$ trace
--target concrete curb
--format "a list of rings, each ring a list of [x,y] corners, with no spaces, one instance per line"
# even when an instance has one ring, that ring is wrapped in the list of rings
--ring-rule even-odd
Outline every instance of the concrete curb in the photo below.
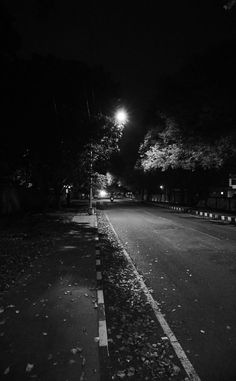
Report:
[[[216,213],[211,212],[207,212],[199,211],[193,210],[195,211],[190,211],[190,213],[198,215],[201,217],[202,217],[219,220],[227,222],[234,224],[236,224],[236,217],[232,216],[224,215]]]
[[[201,211],[189,208],[190,207],[184,207],[174,206],[170,205],[162,204],[151,202],[152,205],[160,206],[161,207],[171,209],[177,212],[181,212],[193,214],[203,218],[207,218],[221,221],[226,222],[233,224],[236,224],[236,216],[231,216],[224,214],[206,211]]]
[[[97,229],[97,218],[95,215],[95,226],[96,230],[95,241],[96,263],[96,268],[97,290],[97,295],[98,317],[98,325],[99,347],[100,373],[100,381],[108,381],[111,379],[109,369],[109,353],[108,344],[107,325],[106,320],[105,307],[103,287],[102,264],[101,257],[101,253],[98,234]]]

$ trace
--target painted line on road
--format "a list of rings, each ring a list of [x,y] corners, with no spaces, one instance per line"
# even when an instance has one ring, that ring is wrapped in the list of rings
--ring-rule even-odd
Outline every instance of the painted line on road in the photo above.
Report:
[[[98,304],[104,304],[104,299],[103,290],[99,290],[98,288],[97,293],[97,298]]]
[[[107,347],[108,343],[107,335],[107,331],[106,320],[99,320],[99,346],[102,347]]]
[[[100,266],[101,264],[101,260],[100,259],[96,259],[96,266]]]
[[[200,231],[200,230],[188,227],[186,228],[189,230],[193,230],[194,231],[202,234],[215,239],[218,240],[220,240],[221,242],[221,238],[216,237],[210,234]]]
[[[208,233],[203,232],[197,229],[189,227],[187,227],[188,230],[192,230],[196,232],[200,233],[207,236],[221,241],[223,239],[214,236]],[[169,219],[161,217],[158,216],[159,221],[160,220],[164,220],[169,221]],[[153,216],[153,213],[147,211],[143,211],[147,214],[149,214]],[[185,229],[185,226],[181,224],[178,223],[177,226],[184,227]]]
[[[127,252],[123,247],[123,245],[116,232],[107,214],[105,215],[118,242],[122,248],[123,253],[128,262],[132,268],[136,277],[138,280],[143,291],[146,296],[147,300],[151,306],[155,315],[165,334],[168,338],[172,346],[184,369],[186,373],[191,381],[201,381],[197,373],[194,368],[177,339],[167,322],[160,309],[156,301],[154,300],[142,278],[138,272],[131,258]]]

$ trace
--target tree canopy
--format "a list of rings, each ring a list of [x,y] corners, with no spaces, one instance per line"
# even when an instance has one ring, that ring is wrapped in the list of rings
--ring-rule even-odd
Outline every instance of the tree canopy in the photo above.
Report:
[[[137,165],[147,172],[159,169],[163,171],[180,168],[186,170],[227,168],[233,168],[236,155],[236,142],[235,125],[236,121],[235,90],[236,81],[235,76],[236,59],[235,48],[235,41],[222,44],[219,48],[213,49],[200,57],[196,57],[188,66],[171,78],[167,78],[159,82],[157,94],[153,106],[153,112],[150,121],[150,127],[140,147],[140,157]]]
[[[0,55],[1,107],[0,154],[1,182],[13,182],[26,187],[30,186],[46,192],[50,189],[60,189],[64,184],[76,181],[83,182],[87,175],[88,167],[88,149],[93,148],[93,160],[98,169],[98,155],[100,164],[118,147],[118,141],[122,132],[122,128],[117,128],[112,115],[119,102],[120,89],[107,72],[101,67],[90,67],[86,64],[81,62],[61,59],[51,56],[33,55],[31,59],[23,59],[13,55],[5,54],[4,45]],[[11,48],[15,50],[15,45]]]

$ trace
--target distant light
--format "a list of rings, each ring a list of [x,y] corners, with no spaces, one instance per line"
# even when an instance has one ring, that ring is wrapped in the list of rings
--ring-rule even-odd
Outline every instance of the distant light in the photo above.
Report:
[[[225,192],[221,191],[221,195],[224,195],[224,193]]]
[[[164,185],[160,185],[160,189],[164,190],[162,189],[164,189]]]
[[[100,190],[99,193],[100,197],[106,197],[107,196],[107,192],[104,190]]]
[[[118,124],[122,124],[122,125],[126,123],[128,120],[127,112],[123,109],[119,109],[116,113],[115,118],[118,123]]]

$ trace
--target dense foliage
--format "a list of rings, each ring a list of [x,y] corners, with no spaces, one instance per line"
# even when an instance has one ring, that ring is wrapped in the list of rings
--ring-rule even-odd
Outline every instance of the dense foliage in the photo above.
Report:
[[[152,115],[149,119],[149,128],[140,147],[140,156],[137,165],[147,172],[159,169],[163,171],[170,169],[179,169],[194,171],[199,169],[204,170],[224,168],[228,170],[234,170],[236,154],[236,144],[235,125],[236,121],[235,74],[236,61],[235,46],[235,41],[223,44],[220,48],[213,49],[201,57],[196,57],[188,66],[171,78],[160,81],[156,98],[154,102]]]
[[[34,55],[28,59],[18,58],[17,51],[20,45],[19,37],[12,27],[12,21],[3,8],[2,19],[2,36],[0,42],[0,80],[1,84],[0,95],[1,112],[0,117],[1,128],[0,133],[0,152],[1,188],[11,184],[27,189],[31,188],[45,194],[53,192],[59,195],[64,184],[74,183],[81,187],[85,187],[89,176],[90,152],[93,151],[93,163],[97,171],[104,168],[104,164],[114,150],[118,150],[118,141],[122,133],[122,127],[117,126],[113,117],[115,109],[118,105],[120,91],[117,84],[113,82],[109,74],[100,67],[91,67],[81,62],[61,59],[51,56],[45,56]]]
[[[207,141],[200,136],[194,136],[186,137],[178,125],[176,125],[174,121],[167,119],[166,122],[166,126],[163,131],[158,133],[155,129],[150,130],[146,135],[143,143],[140,148],[140,164],[145,172],[158,169],[165,171],[169,169],[175,169],[179,168],[192,171],[199,168],[204,169],[215,169],[220,168],[233,161],[236,154],[236,147],[231,136],[225,136],[223,135],[211,141]]]

